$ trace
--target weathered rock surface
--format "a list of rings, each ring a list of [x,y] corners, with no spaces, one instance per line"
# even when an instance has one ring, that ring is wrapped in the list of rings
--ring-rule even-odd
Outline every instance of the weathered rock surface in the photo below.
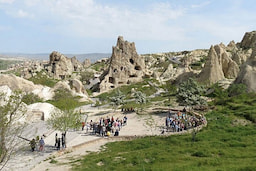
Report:
[[[21,77],[27,79],[28,79],[34,76],[44,68],[44,62],[34,61],[30,61],[32,62],[24,62],[23,66],[24,66],[23,70],[21,72]]]
[[[209,84],[215,83],[220,80],[224,79],[225,78],[223,73],[221,65],[219,61],[217,52],[216,52],[214,47],[212,45],[211,47],[208,56],[208,60],[207,60],[205,65],[200,74],[199,75],[199,81],[202,82],[211,83]]]
[[[18,77],[12,74],[0,74],[0,86],[8,86],[12,91],[16,90],[20,90],[23,92],[36,94],[37,95],[44,100],[48,100],[52,99],[55,93],[55,90],[60,89],[66,89],[70,91],[74,96],[81,96],[83,99],[83,101],[88,101],[89,99],[88,95],[84,88],[82,84],[79,80],[74,79],[69,82],[70,81],[60,81],[52,88],[46,86],[38,85],[37,85],[32,82],[27,80],[20,77]]]
[[[7,86],[13,91],[16,90],[20,90],[27,93],[33,93],[37,95],[41,98],[45,100],[47,100],[51,99],[53,95],[49,87],[40,85],[36,85],[32,82],[27,80],[20,77],[18,77],[12,74],[0,74],[0,86],[6,85]]]
[[[90,66],[91,65],[91,61],[89,59],[85,59],[83,63],[82,64],[84,68],[86,68]]]
[[[50,59],[49,64],[45,66],[45,69],[48,71],[49,75],[53,76],[53,78],[58,79],[63,79],[67,78],[71,76],[73,72],[78,71],[80,71],[83,67],[81,63],[76,59],[76,57],[69,58],[58,52],[54,51],[50,54]]]
[[[218,57],[218,58],[220,61],[220,62],[224,76],[226,77],[224,78],[236,78],[239,71],[239,67],[236,62],[231,59],[231,53],[228,53],[224,44],[219,44],[221,45],[215,45],[214,48],[217,53]]]
[[[71,89],[80,94],[84,94],[88,95],[81,81],[77,79],[73,79],[71,80],[70,81],[70,85]]]
[[[118,86],[128,84],[134,82],[142,81],[142,79],[145,74],[145,65],[144,58],[141,56],[137,54],[134,41],[131,43],[127,41],[124,41],[123,37],[119,36],[117,41],[117,45],[116,46],[112,48],[112,55],[110,60],[110,64],[108,69],[101,77],[101,81],[99,87],[100,91],[106,91],[110,89],[118,87]]]
[[[87,92],[85,90],[82,84],[79,80],[73,79],[74,80],[66,81],[68,80],[64,81],[60,81],[57,83],[56,84],[51,91],[54,92],[59,89],[64,89],[70,92],[74,96],[79,96],[83,99],[79,99],[82,101],[90,101],[90,99]]]
[[[254,47],[253,52],[250,58],[241,66],[241,70],[235,82],[236,83],[241,83],[246,85],[248,89],[248,91],[252,92],[256,92],[256,47]]]
[[[52,104],[46,103],[35,103],[27,106],[26,119],[27,121],[31,121],[35,122],[40,120],[44,120],[44,121],[48,120],[51,116],[51,113],[55,111],[56,110],[60,110],[58,109],[54,106]]]
[[[252,48],[256,46],[256,31],[251,31],[253,32],[246,32],[240,44],[240,47],[244,49]]]

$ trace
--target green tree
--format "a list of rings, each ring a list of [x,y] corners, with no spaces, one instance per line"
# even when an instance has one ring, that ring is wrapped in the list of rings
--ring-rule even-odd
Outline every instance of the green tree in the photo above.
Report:
[[[4,163],[0,169],[1,170],[5,165],[8,161],[13,153],[17,144],[16,138],[21,134],[25,126],[24,122],[22,122],[22,118],[23,119],[26,112],[26,108],[24,103],[22,101],[22,94],[19,92],[13,92],[10,96],[3,92],[0,96],[0,127],[0,163],[4,162]]]
[[[195,105],[204,105],[206,104],[206,100],[202,97],[203,93],[205,93],[205,88],[197,83],[194,79],[191,78],[186,81],[180,84],[178,90],[176,97],[177,97],[177,101],[182,105],[186,105],[190,106]]]
[[[51,118],[47,120],[47,125],[56,130],[58,130],[62,132],[66,132],[70,129],[77,129],[81,127],[82,117],[82,116],[80,113],[73,110],[67,110],[63,111],[59,110],[55,110],[55,111],[51,113]]]
[[[115,111],[119,105],[123,105],[125,102],[125,96],[119,89],[114,93],[116,94],[112,97],[110,97],[111,105],[114,106]]]
[[[165,86],[163,87],[165,90],[167,94],[169,102],[170,102],[171,96],[175,95],[177,92],[177,87],[173,84],[170,83],[172,82],[167,82]]]
[[[136,103],[140,104],[141,112],[143,109],[143,104],[146,104],[148,100],[147,99],[146,95],[140,91],[136,91],[134,94],[134,96]]]
[[[81,82],[86,82],[86,84],[89,84],[90,79],[94,78],[94,73],[92,72],[84,71],[86,72],[82,72],[80,73],[81,77],[81,80],[80,78]]]

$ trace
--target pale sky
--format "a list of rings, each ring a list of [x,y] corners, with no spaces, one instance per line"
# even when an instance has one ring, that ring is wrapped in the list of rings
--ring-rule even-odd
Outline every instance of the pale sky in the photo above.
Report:
[[[135,43],[137,51],[139,54],[200,49],[207,49],[212,45],[221,43],[228,44],[232,39],[236,42],[240,42],[245,32],[256,30],[256,4],[254,0],[0,0],[0,53],[50,53],[55,50],[64,53],[112,53],[112,46],[116,45],[117,36],[122,35],[124,39]]]

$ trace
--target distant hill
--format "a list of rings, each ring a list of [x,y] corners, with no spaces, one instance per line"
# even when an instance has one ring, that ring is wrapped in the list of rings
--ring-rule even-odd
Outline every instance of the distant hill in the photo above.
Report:
[[[49,60],[49,54],[47,53],[29,54],[21,53],[0,53],[0,58],[18,59],[22,60],[26,59],[43,60]],[[90,59],[92,63],[98,60],[103,58],[107,58],[111,56],[111,53],[89,53],[87,54],[63,54],[66,56],[70,58],[74,56],[76,56],[77,59],[82,62],[86,59]]]

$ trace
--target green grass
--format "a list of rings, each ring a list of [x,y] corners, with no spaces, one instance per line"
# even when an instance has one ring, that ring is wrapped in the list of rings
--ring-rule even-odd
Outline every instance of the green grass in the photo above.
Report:
[[[58,81],[51,78],[47,77],[47,75],[43,75],[42,73],[44,72],[40,72],[35,76],[30,78],[29,80],[33,82],[35,84],[39,84],[44,85],[50,87],[54,87],[54,86],[57,82]]]
[[[117,170],[147,170],[190,170],[194,171],[203,170],[242,170],[255,170],[256,166],[256,128],[255,123],[248,121],[246,125],[233,124],[233,121],[239,119],[246,120],[246,115],[238,114],[241,112],[239,107],[235,109],[230,109],[230,103],[228,106],[216,106],[215,110],[206,114],[208,121],[208,126],[196,134],[195,141],[192,141],[192,134],[177,135],[166,137],[150,137],[140,138],[132,141],[128,141],[108,143],[107,147],[104,151],[92,153],[73,164],[73,170]],[[245,104],[242,101],[254,103],[256,96],[251,96],[249,95],[241,100],[233,100],[232,106]],[[256,106],[254,105],[253,109],[255,110]]]
[[[101,71],[105,69],[107,65],[108,64],[103,63],[105,62],[101,62],[99,63],[95,63],[91,65],[91,68],[97,71]]]
[[[78,107],[83,105],[90,104],[90,102],[79,102],[80,97],[73,97],[71,93],[67,90],[63,89],[60,89],[56,91],[53,100],[49,100],[46,102],[50,103],[56,107],[62,110],[69,110],[74,109]]]
[[[133,98],[131,92],[132,89],[135,89],[136,91],[140,91],[148,96],[149,96],[155,93],[158,90],[155,87],[148,84],[148,81],[152,82],[156,82],[156,80],[150,79],[144,79],[144,81],[142,82],[137,83],[129,85],[125,85],[118,88],[126,97],[126,99],[131,99]],[[98,98],[102,101],[108,101],[109,103],[109,97],[111,97],[115,96],[116,92],[116,90],[114,90],[98,95],[97,98]]]

